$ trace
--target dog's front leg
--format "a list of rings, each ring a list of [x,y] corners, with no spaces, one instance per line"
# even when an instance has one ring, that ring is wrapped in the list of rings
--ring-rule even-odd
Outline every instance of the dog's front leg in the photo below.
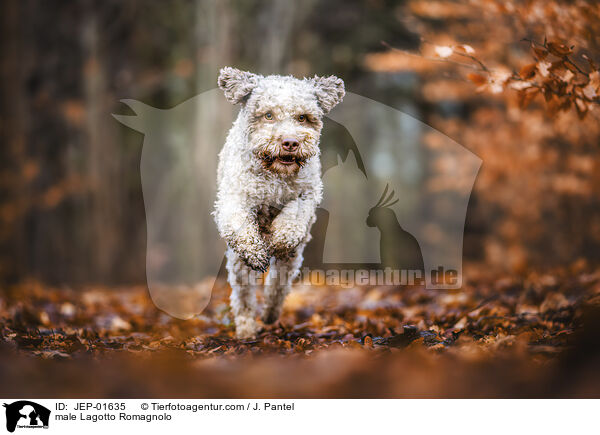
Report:
[[[284,259],[294,252],[300,243],[306,240],[311,226],[314,222],[315,218],[315,210],[319,200],[313,195],[308,194],[300,196],[294,200],[287,203],[271,224],[271,235],[269,241],[269,252],[277,258]]]
[[[271,236],[269,240],[269,250],[275,257],[268,274],[264,292],[265,304],[262,318],[265,323],[274,323],[280,315],[285,296],[289,293],[293,279],[297,276],[303,261],[303,248],[310,239],[310,228],[315,220],[315,211],[318,201],[317,195],[304,195],[300,196],[286,205],[272,222],[271,227]]]
[[[268,268],[270,257],[267,246],[260,233],[255,214],[252,212],[251,207],[245,205],[243,201],[236,197],[221,196],[218,200],[215,209],[215,214],[218,230],[222,237],[226,240],[228,247],[232,249],[248,267],[256,271],[263,272]]]

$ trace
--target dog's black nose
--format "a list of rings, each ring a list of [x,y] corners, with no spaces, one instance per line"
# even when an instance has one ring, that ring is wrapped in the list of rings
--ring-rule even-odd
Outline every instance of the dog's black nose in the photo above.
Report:
[[[282,147],[285,151],[292,152],[296,151],[299,145],[299,142],[297,138],[292,137],[282,138]]]

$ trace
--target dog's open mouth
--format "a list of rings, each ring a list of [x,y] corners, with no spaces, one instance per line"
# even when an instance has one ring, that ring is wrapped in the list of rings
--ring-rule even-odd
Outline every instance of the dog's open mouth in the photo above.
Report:
[[[264,168],[270,171],[281,174],[288,175],[295,173],[306,163],[307,158],[303,155],[299,153],[280,152],[271,154],[263,153],[258,154],[258,155],[262,162]]]
[[[291,154],[289,155],[280,155],[276,157],[276,159],[280,164],[285,165],[292,165],[298,163],[298,160],[296,156]]]

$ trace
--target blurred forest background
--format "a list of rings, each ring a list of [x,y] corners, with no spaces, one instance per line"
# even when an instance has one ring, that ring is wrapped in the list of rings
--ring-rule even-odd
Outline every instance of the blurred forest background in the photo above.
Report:
[[[3,1],[0,7],[2,20],[0,191],[0,277],[7,283],[32,278],[52,284],[124,284],[145,282],[146,231],[139,167],[143,136],[116,123],[110,113],[130,113],[119,99],[132,98],[160,108],[170,108],[199,93],[214,88],[219,68],[228,64],[261,73],[289,73],[294,75],[335,74],[345,79],[347,89],[411,114],[463,145],[483,159],[468,211],[464,250],[466,263],[487,265],[492,270],[515,272],[558,266],[584,268],[600,261],[600,184],[598,150],[600,135],[597,92],[599,77],[594,61],[600,61],[600,8],[596,1],[418,1],[247,1],[175,0],[167,2],[126,1],[76,2]]]
[[[593,59],[599,60],[600,10],[596,1],[481,1],[475,2],[374,0],[361,2],[331,1],[180,1],[161,2],[117,1],[64,3],[29,1],[2,1],[2,58],[0,190],[0,277],[13,283],[31,277],[50,283],[140,283],[145,281],[145,227],[139,168],[143,136],[118,124],[109,114],[129,112],[118,100],[129,97],[160,108],[170,108],[199,93],[214,88],[219,68],[228,64],[262,73],[290,73],[295,75],[336,74],[345,80],[347,89],[409,113],[459,142],[484,160],[468,211],[464,251],[466,260],[501,270],[521,272],[529,268],[599,262],[600,246],[598,144],[600,137],[597,104],[581,95],[580,102],[566,103],[565,91],[549,103],[532,91],[524,108],[523,91],[511,86],[509,75],[537,61],[526,37],[543,45],[545,39],[574,47],[570,58],[586,73],[592,72]],[[565,67],[550,74],[587,86],[580,78],[564,77]],[[495,75],[478,74],[479,63],[469,57],[471,53]],[[542,75],[535,66],[525,73]],[[450,54],[445,49],[460,47]]]
[[[600,172],[599,168],[600,6],[596,0],[472,0],[258,1],[204,0],[68,2],[5,0],[0,3],[0,383],[3,396],[74,397],[600,397]],[[143,135],[118,123],[110,114],[134,114],[120,99],[136,100],[166,110],[215,87],[218,70],[227,64],[264,74],[336,75],[344,79],[347,89],[412,115],[467,148],[483,160],[468,209],[464,242],[465,278],[461,291],[432,291],[422,288],[297,286],[287,299],[280,322],[260,330],[255,340],[236,340],[228,306],[229,286],[218,281],[206,310],[186,322],[166,315],[150,299],[146,285],[146,224],[140,170]],[[435,152],[444,136],[423,128],[412,140]],[[342,140],[346,130],[330,128],[328,140]],[[431,173],[448,162],[432,160]]]

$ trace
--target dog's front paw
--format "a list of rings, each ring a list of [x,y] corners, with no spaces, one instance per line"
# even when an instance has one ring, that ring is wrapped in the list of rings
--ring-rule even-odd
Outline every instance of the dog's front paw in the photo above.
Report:
[[[297,228],[293,228],[286,229],[281,229],[277,231],[274,231],[269,241],[269,253],[279,259],[283,259],[287,258],[293,254],[298,246],[302,241],[304,237],[304,233],[299,232]]]
[[[265,272],[269,266],[270,262],[270,256],[266,245],[260,237],[246,238],[233,246],[234,249],[245,264],[252,269],[259,272]]]
[[[255,271],[263,273],[268,269],[270,262],[270,257],[266,249],[264,251],[248,252],[249,251],[239,253],[240,257],[246,265]]]

